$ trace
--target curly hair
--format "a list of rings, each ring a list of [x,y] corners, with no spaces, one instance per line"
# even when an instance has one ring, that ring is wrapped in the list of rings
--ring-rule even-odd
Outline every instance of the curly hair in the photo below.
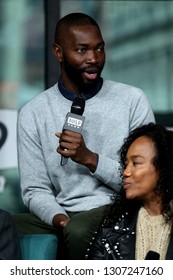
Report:
[[[124,143],[119,151],[121,170],[120,168],[121,183],[121,187],[120,191],[118,195],[114,195],[112,204],[109,211],[105,224],[109,224],[113,223],[125,213],[133,214],[133,213],[142,206],[141,202],[136,200],[128,200],[125,195],[125,192],[123,188],[123,170],[125,169],[126,155],[129,148],[134,141],[141,136],[145,136],[150,138],[153,142],[155,146],[156,150],[156,155],[153,164],[159,173],[159,178],[157,191],[161,197],[163,208],[163,214],[166,221],[173,219],[173,131],[167,129],[163,126],[158,124],[150,123],[148,125],[144,125],[133,130],[129,135],[124,141]]]

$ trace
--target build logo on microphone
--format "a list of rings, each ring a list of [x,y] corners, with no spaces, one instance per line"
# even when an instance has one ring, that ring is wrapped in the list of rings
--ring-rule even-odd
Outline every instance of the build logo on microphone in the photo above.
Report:
[[[68,117],[67,121],[68,125],[73,126],[78,128],[82,126],[82,120],[77,119],[72,117]]]
[[[71,113],[69,113],[66,115],[66,119],[63,129],[65,129],[69,130],[79,133],[81,133],[82,129],[82,128],[84,124],[85,117],[83,116]]]

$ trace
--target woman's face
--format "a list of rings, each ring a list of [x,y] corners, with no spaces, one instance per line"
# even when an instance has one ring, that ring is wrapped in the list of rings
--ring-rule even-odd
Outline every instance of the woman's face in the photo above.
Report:
[[[150,138],[145,136],[141,136],[134,141],[129,148],[127,152],[126,159],[126,166],[123,172],[124,180],[124,191],[125,189],[127,199],[134,199],[139,200],[144,203],[146,202],[153,201],[157,198],[155,191],[157,187],[159,177],[159,173],[153,164],[153,160],[156,155],[156,149],[154,143]]]

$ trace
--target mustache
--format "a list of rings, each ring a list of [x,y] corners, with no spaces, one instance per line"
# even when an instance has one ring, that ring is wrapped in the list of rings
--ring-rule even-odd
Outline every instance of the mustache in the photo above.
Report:
[[[93,65],[83,68],[80,69],[81,72],[93,73],[97,73],[100,72],[101,68],[102,70],[102,67],[94,66],[96,65]]]

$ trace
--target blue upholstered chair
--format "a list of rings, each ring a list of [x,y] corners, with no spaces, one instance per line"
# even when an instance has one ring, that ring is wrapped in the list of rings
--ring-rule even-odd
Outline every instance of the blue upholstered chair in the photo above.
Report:
[[[57,253],[58,239],[55,235],[51,234],[34,234],[30,235],[20,235],[20,243],[22,260],[56,260],[57,256]]]

